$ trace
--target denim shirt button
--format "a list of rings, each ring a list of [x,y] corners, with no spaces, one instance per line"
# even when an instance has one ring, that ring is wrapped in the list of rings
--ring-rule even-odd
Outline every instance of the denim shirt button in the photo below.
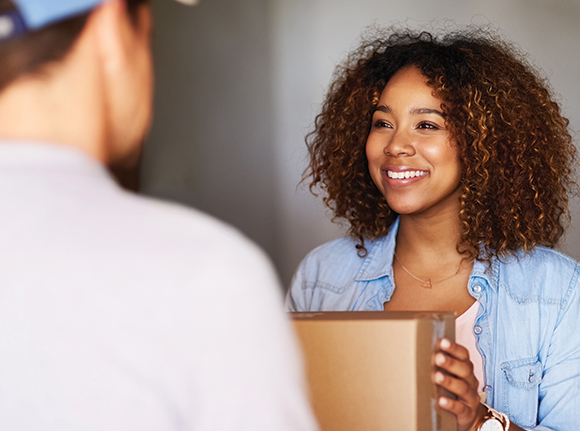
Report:
[[[492,386],[488,385],[485,385],[483,389],[484,391],[484,392],[488,393],[492,391]]]
[[[481,285],[477,284],[473,287],[473,291],[476,293],[480,293],[482,289]]]
[[[482,327],[478,325],[477,324],[474,328],[474,333],[478,335],[482,333]]]

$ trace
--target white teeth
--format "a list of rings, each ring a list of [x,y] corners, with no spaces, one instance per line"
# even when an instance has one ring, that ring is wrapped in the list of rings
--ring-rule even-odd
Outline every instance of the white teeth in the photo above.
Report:
[[[387,171],[387,175],[389,178],[396,179],[405,179],[418,177],[427,174],[427,171],[419,171],[421,170],[413,171],[395,172],[391,170]]]

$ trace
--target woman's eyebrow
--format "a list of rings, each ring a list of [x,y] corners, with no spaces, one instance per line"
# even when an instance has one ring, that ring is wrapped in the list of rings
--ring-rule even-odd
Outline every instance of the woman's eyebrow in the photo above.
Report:
[[[409,112],[413,115],[424,114],[435,114],[441,116],[442,118],[446,118],[445,117],[444,113],[436,109],[426,108],[414,108]]]
[[[436,109],[428,108],[414,108],[410,110],[410,114],[414,115],[427,114],[435,114],[440,116],[445,119],[445,114],[442,112]],[[392,110],[389,106],[383,105],[378,105],[373,112],[379,111],[388,114],[392,112]]]
[[[387,114],[391,112],[391,108],[387,106],[383,105],[380,105],[376,107],[373,112],[380,111]]]

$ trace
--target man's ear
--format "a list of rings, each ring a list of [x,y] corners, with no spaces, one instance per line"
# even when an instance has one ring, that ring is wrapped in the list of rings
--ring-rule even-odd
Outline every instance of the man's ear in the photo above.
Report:
[[[123,0],[108,0],[101,3],[98,7],[94,9],[89,18],[87,25],[91,26],[100,58],[103,69],[107,74],[117,72],[125,67],[130,56],[130,52],[134,35],[134,30],[128,15],[126,2]]]

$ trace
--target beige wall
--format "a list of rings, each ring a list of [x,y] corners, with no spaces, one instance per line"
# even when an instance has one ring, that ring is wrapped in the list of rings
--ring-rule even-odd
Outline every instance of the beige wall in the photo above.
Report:
[[[575,129],[580,130],[580,86],[576,84],[580,74],[580,3],[575,0],[274,0],[202,0],[198,7],[188,10],[165,0],[153,0],[156,23],[154,47],[158,77],[155,123],[147,146],[143,174],[144,192],[180,201],[211,213],[239,227],[272,255],[286,283],[300,260],[308,250],[332,238],[342,235],[341,229],[331,224],[319,199],[311,197],[304,187],[297,187],[306,159],[303,137],[310,128],[334,67],[355,44],[361,32],[370,24],[387,25],[395,21],[418,27],[434,20],[436,27],[449,25],[447,18],[459,24],[488,23],[499,26],[505,35],[520,45],[548,75],[556,91],[562,95],[562,104]],[[562,248],[580,260],[580,206],[576,200],[573,222]]]

